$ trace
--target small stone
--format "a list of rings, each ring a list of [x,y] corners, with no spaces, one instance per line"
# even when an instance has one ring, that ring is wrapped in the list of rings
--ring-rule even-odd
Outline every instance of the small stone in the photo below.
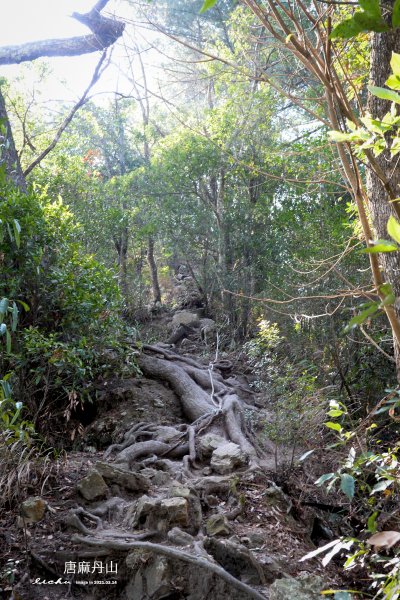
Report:
[[[172,325],[179,327],[180,325],[193,326],[199,326],[199,317],[197,314],[187,311],[180,311],[175,313],[172,320]]]
[[[105,496],[109,489],[103,478],[99,472],[95,470],[93,470],[84,478],[77,484],[77,489],[86,500],[90,501]]]
[[[168,538],[173,544],[183,546],[190,545],[194,540],[193,536],[177,527],[175,527],[169,531],[167,535]]]
[[[176,497],[189,498],[191,492],[190,488],[182,485],[176,482],[173,482],[173,484],[171,488],[169,493],[170,497]]]
[[[41,521],[43,518],[47,508],[47,503],[40,497],[30,497],[22,503],[21,508],[25,523],[35,523]]]
[[[201,457],[205,459],[209,458],[216,449],[220,446],[226,443],[226,439],[221,436],[212,433],[208,433],[199,438],[199,452]]]
[[[226,517],[220,514],[216,514],[211,516],[206,523],[206,531],[209,536],[227,536],[231,534],[232,530],[230,526]]]
[[[223,475],[226,474],[231,473],[235,468],[244,466],[246,463],[246,458],[239,445],[231,442],[227,442],[217,447],[217,449],[213,451],[210,464],[214,471]]]

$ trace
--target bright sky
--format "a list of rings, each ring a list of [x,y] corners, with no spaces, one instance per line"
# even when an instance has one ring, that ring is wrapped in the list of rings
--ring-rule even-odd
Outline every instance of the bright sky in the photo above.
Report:
[[[96,0],[12,0],[8,2],[2,1],[2,26],[0,30],[0,46],[19,44],[30,41],[85,35],[90,33],[88,29],[69,16],[74,12],[86,13],[94,6]],[[87,86],[91,79],[94,68],[99,59],[99,52],[87,55],[74,57],[46,59],[56,75],[53,81],[49,81],[46,95],[56,98],[61,96],[67,99],[76,99]],[[96,91],[115,90],[118,77],[116,70],[110,67],[96,87]],[[10,78],[17,75],[22,71],[20,66],[0,66],[0,74]],[[103,11],[105,15],[112,12],[121,13],[118,9],[124,3],[112,0]],[[63,79],[66,83],[66,87],[57,83],[55,79]]]

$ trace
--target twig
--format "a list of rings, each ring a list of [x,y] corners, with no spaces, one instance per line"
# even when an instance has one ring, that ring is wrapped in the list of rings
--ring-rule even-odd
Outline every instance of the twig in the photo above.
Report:
[[[107,54],[107,50],[104,50],[100,59],[96,67],[90,83],[79,100],[72,109],[63,122],[57,131],[51,143],[47,147],[25,170],[23,174],[26,177],[54,148],[60,139],[62,134],[70,123],[76,113],[88,100],[88,95],[90,90],[98,81],[102,74],[101,68],[105,60]]]

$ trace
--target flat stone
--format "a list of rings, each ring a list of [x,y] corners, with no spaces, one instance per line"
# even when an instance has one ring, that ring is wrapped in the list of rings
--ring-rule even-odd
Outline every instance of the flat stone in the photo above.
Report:
[[[47,508],[47,502],[40,497],[30,497],[22,503],[21,508],[22,513],[24,517],[24,521],[30,523],[35,523],[41,521],[43,518]]]
[[[174,497],[176,498],[168,498],[161,501],[160,507],[167,521],[169,526],[174,525],[180,525],[184,527],[189,527],[189,520],[188,503],[185,498]]]
[[[223,444],[227,443],[226,439],[221,436],[211,433],[209,433],[204,435],[199,438],[198,447],[200,455],[203,459],[208,459],[217,448]]]
[[[89,501],[97,499],[106,495],[109,489],[102,476],[98,471],[93,470],[77,484],[77,489],[85,499]]]
[[[228,522],[227,518],[224,515],[218,514],[210,516],[206,523],[206,529],[207,535],[212,536],[228,536],[232,533],[232,529]]]
[[[137,491],[143,492],[148,491],[150,484],[144,475],[140,473],[136,473],[108,463],[98,461],[95,466],[96,470],[104,479],[116,484],[130,491],[138,492]]]
[[[222,475],[231,473],[236,468],[244,466],[246,463],[246,457],[239,446],[232,442],[225,442],[213,451],[210,464],[214,471]]]
[[[141,469],[140,473],[148,479],[150,479],[152,484],[158,487],[160,487],[164,485],[171,480],[171,476],[167,472],[149,467],[144,467],[146,468]]]
[[[188,487],[183,485],[176,482],[173,482],[169,493],[170,497],[176,497],[189,498],[189,497],[191,493],[191,489]]]
[[[168,533],[167,536],[168,540],[172,542],[173,544],[183,546],[190,545],[194,540],[193,536],[177,527],[173,527]]]
[[[173,326],[179,327],[180,325],[193,326],[198,326],[200,321],[198,315],[194,313],[187,311],[180,311],[175,313],[173,317],[172,322]]]
[[[291,598],[298,600],[320,600],[321,596],[320,592],[324,587],[324,582],[320,576],[306,574],[293,578],[276,579],[269,589],[269,596],[270,600],[287,600]]]

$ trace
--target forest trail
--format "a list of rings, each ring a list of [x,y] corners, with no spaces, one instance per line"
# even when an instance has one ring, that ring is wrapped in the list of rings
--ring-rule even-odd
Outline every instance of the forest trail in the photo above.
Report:
[[[213,320],[199,318],[199,311],[184,310],[173,313],[161,313],[151,322],[154,329],[170,338],[182,334],[175,344],[164,342],[143,345],[138,360],[143,376],[122,380],[106,379],[99,384],[99,413],[84,433],[83,451],[68,452],[58,465],[58,473],[49,475],[52,483],[49,492],[24,503],[25,519],[14,537],[17,547],[25,532],[30,565],[29,573],[16,588],[22,599],[115,598],[134,600],[202,600],[295,599],[311,600],[318,597],[328,581],[334,581],[334,571],[316,572],[315,564],[299,563],[300,558],[316,547],[311,539],[317,520],[314,513],[301,506],[301,495],[306,496],[305,488],[284,491],[277,483],[275,447],[260,435],[269,411],[259,406],[259,399],[240,369],[240,364],[219,353],[217,327]],[[19,553],[11,551],[10,558],[16,560]],[[16,531],[11,523],[8,531]],[[48,583],[63,580],[63,584]]]

